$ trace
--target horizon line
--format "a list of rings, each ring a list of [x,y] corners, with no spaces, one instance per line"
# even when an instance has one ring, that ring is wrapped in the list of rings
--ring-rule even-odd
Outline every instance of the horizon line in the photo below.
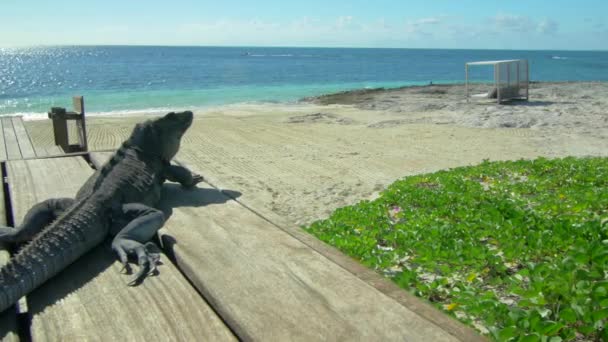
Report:
[[[496,51],[568,51],[591,52],[608,52],[608,49],[544,49],[498,48],[452,48],[430,47],[390,47],[348,46],[322,46],[304,45],[300,46],[280,45],[175,45],[153,44],[34,44],[30,45],[0,46],[0,49],[38,48],[47,47],[170,47],[176,48],[183,47],[218,48],[291,48],[296,49],[300,48],[333,49],[370,49],[415,50],[473,50]]]

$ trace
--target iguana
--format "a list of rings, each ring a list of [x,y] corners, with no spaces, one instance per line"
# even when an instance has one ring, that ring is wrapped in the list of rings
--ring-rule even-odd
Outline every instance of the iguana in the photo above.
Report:
[[[182,136],[192,123],[193,115],[190,111],[179,113],[169,113],[163,117],[137,124],[130,136],[105,164],[90,177],[73,199],[65,198],[47,200],[36,205],[29,210],[18,228],[0,227],[0,242],[25,244],[0,271],[0,313],[55,275],[108,237],[113,236],[112,246],[124,268],[130,271],[127,257],[132,256],[137,257],[139,269],[129,285],[136,285],[155,269],[159,254],[147,249],[145,244],[153,237],[164,222],[164,213],[154,208],[160,200],[161,186],[165,180],[178,182],[185,187],[192,187],[204,179],[200,175],[192,174],[187,168],[169,163],[179,149]]]

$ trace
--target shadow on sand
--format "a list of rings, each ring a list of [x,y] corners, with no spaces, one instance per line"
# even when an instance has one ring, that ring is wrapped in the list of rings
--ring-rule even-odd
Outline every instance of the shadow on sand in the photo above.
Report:
[[[550,106],[556,104],[573,104],[573,102],[568,102],[562,101],[558,102],[550,101],[533,101],[517,100],[513,100],[511,101],[507,101],[502,103],[502,105],[515,106],[535,107]]]
[[[533,101],[519,100],[515,99],[513,100],[505,101],[501,102],[500,106],[512,106],[535,107],[539,107],[557,105],[561,105],[574,104],[574,102],[562,101],[557,102],[553,101],[537,101],[531,100]],[[473,101],[468,103],[480,106],[484,106],[497,105],[496,100],[492,101]]]

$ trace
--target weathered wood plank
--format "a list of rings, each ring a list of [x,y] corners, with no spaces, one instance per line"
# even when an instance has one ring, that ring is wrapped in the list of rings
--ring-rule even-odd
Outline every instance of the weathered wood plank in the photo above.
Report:
[[[135,287],[126,286],[129,276],[120,273],[121,266],[106,244],[84,256],[74,264],[28,296],[29,311],[32,315],[31,332],[33,340],[131,340],[136,341],[159,340],[234,340],[233,335],[199,295],[168,260],[163,256],[164,265],[159,266],[160,276],[147,278],[142,285]],[[15,219],[19,222],[34,203],[52,197],[73,196],[92,171],[82,158],[74,157],[16,161],[8,162],[9,183]]]
[[[0,314],[0,341],[6,342],[7,341],[19,341],[17,329],[17,316],[15,308],[13,307]],[[6,219],[6,215],[4,203],[4,190],[0,188],[0,225],[4,226],[7,224]],[[4,246],[0,243],[0,267],[8,261],[10,257],[9,253]]]
[[[164,229],[160,233],[163,244],[174,256],[179,266],[239,336],[244,339],[265,340],[369,340],[456,341],[453,336],[394,301],[324,257],[216,190],[202,185],[202,189],[186,192],[177,187],[171,188],[176,194],[168,196],[184,202],[198,203],[198,207],[188,206],[175,208]],[[172,207],[179,206],[167,199],[164,204]]]
[[[4,312],[0,313],[0,341],[6,342],[11,341],[19,341],[17,320],[17,315],[15,307],[11,307]],[[0,245],[0,266],[4,265],[8,260],[10,256],[8,252],[4,248],[4,246]]]
[[[0,161],[4,161],[7,160],[7,155],[6,148],[3,131],[3,123],[1,119],[0,122]]]
[[[180,203],[163,202],[166,206],[176,207],[160,235],[165,248],[173,252],[179,266],[241,338],[289,340],[329,339],[426,340],[444,340],[479,341],[485,340],[475,332],[380,278],[369,275],[373,273],[353,261],[348,265],[338,255],[344,256],[337,250],[308,249],[312,241],[302,244],[294,238],[220,193],[210,188],[184,191],[174,186],[166,186],[164,191],[181,193],[164,197],[170,199],[180,199]],[[102,165],[112,154],[95,152],[90,154],[93,165]],[[196,207],[182,207],[181,203],[197,203]],[[320,255],[315,251],[330,252],[334,255]],[[366,277],[361,279],[352,274]]]
[[[241,338],[259,340],[370,340],[457,341],[455,337],[386,296],[331,261],[216,190],[203,185],[198,190],[186,191],[177,186],[164,188],[170,192],[164,204],[175,209],[160,233],[163,246],[173,255],[179,266],[223,318]],[[179,199],[180,203],[198,204],[180,207],[179,203],[171,203],[172,199]]]
[[[5,145],[6,147],[7,160],[23,159],[22,158],[12,121],[10,117],[3,117],[0,121],[2,121],[2,127]]]
[[[36,156],[39,157],[45,157],[63,155],[67,154],[59,147],[59,146],[53,145],[55,146],[43,146],[35,147]]]
[[[46,147],[38,146],[34,146],[36,157],[48,157],[49,155],[47,151]]]
[[[23,158],[31,158],[36,156],[33,146],[28,133],[24,125],[23,120],[21,116],[12,117],[12,122],[21,154]]]
[[[352,258],[344,254],[336,248],[323,242],[299,227],[289,223],[287,219],[262,206],[258,206],[252,200],[241,197],[235,198],[234,194],[229,191],[223,191],[227,196],[250,208],[286,232],[348,271],[386,295],[393,299],[422,317],[434,323],[461,341],[476,342],[487,341],[487,339],[469,327],[442,312],[424,300],[401,288],[372,269],[366,267]],[[220,178],[213,177],[217,183],[212,186],[221,189],[228,189],[227,185],[222,183]],[[204,176],[209,176],[206,172]]]
[[[47,155],[50,156],[54,156],[66,154],[65,153],[59,146],[55,145],[54,146],[50,146],[46,147]]]
[[[487,340],[472,329],[449,317],[427,303],[398,287],[391,282],[383,278],[375,272],[363,266],[334,248],[325,244],[296,227],[291,227],[283,220],[270,212],[264,212],[265,219],[270,218],[273,223],[283,225],[278,227],[304,244],[333,262],[340,268],[347,271],[386,296],[394,300],[395,304],[405,307],[424,319],[433,323],[458,340],[465,341],[483,341]],[[175,237],[178,248],[182,240],[192,242],[188,246],[203,253],[204,249],[197,249],[199,242],[197,238],[191,239],[190,235],[184,239],[179,239],[180,235],[175,234],[172,228],[175,225],[184,229],[192,228],[187,222],[194,223],[197,227],[209,220],[193,215],[190,221],[174,223],[170,219],[167,230],[163,229],[160,233],[166,235],[165,242],[169,242],[166,247],[175,249],[172,242]],[[214,277],[201,275],[208,274],[208,270],[199,267],[195,260],[198,255],[191,255],[192,251],[187,248],[181,252],[185,252],[186,256],[179,265],[186,274],[195,278],[199,275],[206,280]],[[99,166],[106,162],[112,153],[95,152],[90,154],[92,163]],[[239,193],[228,190],[223,190],[224,193],[233,198]],[[199,283],[195,282],[202,292],[207,285],[204,281]],[[223,318],[230,323],[233,319],[232,312]],[[238,332],[243,333],[238,321],[233,328]],[[187,194],[178,196],[169,196],[169,198],[181,198],[186,201]],[[222,306],[226,304],[220,299],[219,304],[208,298],[215,305]],[[227,221],[232,221],[232,214],[227,214]],[[220,244],[217,248],[231,249]],[[210,196],[209,202],[215,202],[211,197],[220,195]],[[217,216],[221,214],[209,216],[215,220]],[[373,303],[369,310],[374,311]],[[219,257],[226,262],[224,257]],[[355,338],[361,338],[360,334]],[[175,236],[170,238],[169,234]],[[274,300],[271,305],[275,305]],[[245,336],[250,336],[245,332]],[[218,201],[222,202],[227,199]]]

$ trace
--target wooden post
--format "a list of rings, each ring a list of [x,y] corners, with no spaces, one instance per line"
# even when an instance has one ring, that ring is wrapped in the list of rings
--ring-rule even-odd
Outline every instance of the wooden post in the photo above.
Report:
[[[48,116],[51,120],[52,118],[54,137],[55,145],[60,146],[64,151],[68,152],[69,148],[68,131],[67,126],[66,113],[66,109],[61,107],[52,107],[50,113],[49,111]]]
[[[83,96],[73,96],[73,105],[75,113],[80,115],[76,120],[76,124],[78,135],[79,145],[80,145],[79,149],[82,151],[88,151],[88,146],[86,129],[85,116],[85,112],[84,101]]]

